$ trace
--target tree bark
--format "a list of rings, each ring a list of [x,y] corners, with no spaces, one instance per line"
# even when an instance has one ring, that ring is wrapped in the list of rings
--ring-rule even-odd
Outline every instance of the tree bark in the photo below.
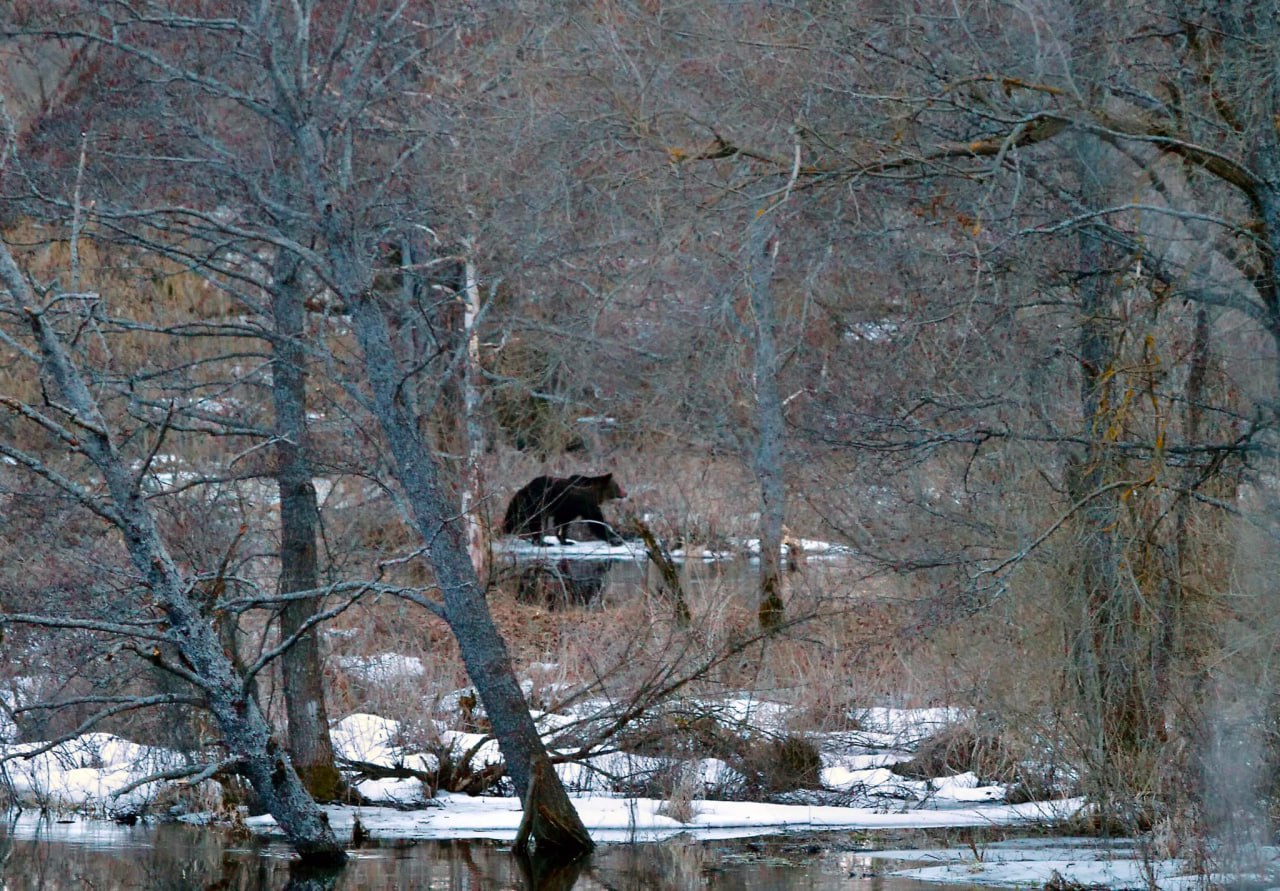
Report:
[[[280,594],[318,589],[319,585],[317,546],[319,512],[310,463],[306,402],[305,311],[296,258],[286,252],[279,252],[270,286],[274,324],[272,381],[275,421],[276,475],[280,504]],[[288,724],[289,748],[295,767],[310,793],[320,801],[338,798],[343,781],[335,763],[330,735],[318,640],[314,627],[298,634],[318,608],[318,599],[313,597],[288,602],[280,613],[280,634],[282,641],[297,635],[297,640],[281,657],[284,699]]]

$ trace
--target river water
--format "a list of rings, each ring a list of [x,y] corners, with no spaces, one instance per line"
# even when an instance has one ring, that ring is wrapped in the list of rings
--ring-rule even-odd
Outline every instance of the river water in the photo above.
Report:
[[[174,824],[122,827],[92,821],[27,823],[23,830],[0,835],[0,887],[6,891],[68,891],[134,889],[202,889],[224,891],[378,891],[394,889],[436,889],[440,891],[487,891],[501,889],[533,891],[640,891],[650,889],[742,889],[748,891],[937,891],[941,887],[890,875],[888,871],[909,866],[901,861],[876,861],[870,850],[903,845],[901,832],[879,844],[874,834],[843,832],[800,837],[704,842],[675,839],[660,844],[604,845],[590,857],[568,867],[549,869],[519,862],[501,842],[457,840],[378,845],[353,850],[351,862],[340,870],[319,874],[301,871],[284,845],[234,838],[221,832]],[[947,885],[948,891],[970,886]]]
[[[500,554],[495,577],[499,584],[510,588],[517,598],[528,602],[606,609],[663,588],[660,573],[639,551],[633,558],[591,558],[571,549],[525,550]],[[758,585],[759,562],[743,557],[711,561],[696,559],[675,562],[680,582],[691,606],[743,594],[753,597]],[[786,575],[788,590],[797,595],[814,591],[851,593],[875,588],[866,581],[867,568],[847,556],[811,556],[800,573]]]

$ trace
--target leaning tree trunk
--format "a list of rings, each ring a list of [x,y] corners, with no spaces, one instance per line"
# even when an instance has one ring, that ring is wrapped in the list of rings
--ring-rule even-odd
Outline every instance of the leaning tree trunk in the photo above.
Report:
[[[401,391],[400,366],[392,350],[386,322],[375,296],[365,294],[349,298],[354,330],[363,352],[366,376],[372,390],[374,412],[395,461],[397,475],[421,539],[426,542],[428,555],[444,600],[443,615],[457,640],[469,675],[484,704],[508,770],[528,816],[528,838],[541,854],[556,850],[572,857],[594,846],[551,764],[524,698],[504,642],[490,614],[468,550],[465,525],[458,516],[456,506],[449,504],[440,486],[438,465],[429,444],[419,435],[422,428]]]
[[[168,624],[166,634],[187,663],[189,676],[198,684],[220,729],[229,762],[244,775],[302,858],[318,862],[343,862],[346,856],[321,812],[300,781],[286,752],[279,747],[257,702],[223,650],[216,629],[193,596],[193,588],[185,583],[155,527],[154,519],[126,458],[119,454],[95,399],[62,341],[38,309],[38,303],[9,252],[0,243],[0,281],[26,310],[38,345],[46,393],[71,417],[75,444],[100,472],[110,498],[110,506],[102,505],[97,512],[111,520],[122,533],[130,558]]]
[[[746,285],[754,324],[754,379],[757,437],[753,466],[760,492],[760,600],[758,618],[760,627],[767,631],[779,627],[785,618],[782,598],[782,548],[785,511],[785,481],[783,475],[783,409],[777,381],[778,363],[776,339],[777,321],[771,287],[776,247],[772,228],[764,214],[759,214],[749,224]]]
[[[280,503],[280,594],[318,589],[317,536],[320,515],[310,466],[306,406],[305,312],[296,258],[283,251],[276,262],[271,289],[274,322],[272,387],[275,415],[276,476]],[[298,638],[281,658],[284,697],[288,726],[289,751],[296,769],[310,793],[319,800],[337,799],[343,784],[334,757],[325,702],[322,667],[316,631],[305,626],[319,607],[318,597],[287,601],[280,613],[280,639]]]

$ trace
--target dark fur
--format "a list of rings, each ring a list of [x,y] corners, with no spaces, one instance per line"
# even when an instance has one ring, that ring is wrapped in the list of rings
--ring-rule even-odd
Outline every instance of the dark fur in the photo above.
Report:
[[[598,476],[575,475],[565,478],[539,476],[515,493],[507,509],[502,526],[503,533],[523,536],[536,543],[541,543],[547,522],[561,543],[567,543],[566,526],[577,520],[584,520],[593,537],[617,545],[623,541],[605,520],[600,508],[606,500],[626,498],[626,494],[610,473]]]

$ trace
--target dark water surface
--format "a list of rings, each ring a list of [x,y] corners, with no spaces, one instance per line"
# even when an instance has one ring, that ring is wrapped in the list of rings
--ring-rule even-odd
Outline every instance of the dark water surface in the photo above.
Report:
[[[663,587],[659,572],[641,553],[635,558],[594,558],[548,549],[548,553],[506,553],[499,557],[495,578],[526,602],[545,602],[552,606],[570,605],[601,609],[635,600]],[[724,598],[753,592],[758,584],[759,561],[741,557],[714,561],[695,559],[676,561],[680,583],[692,607],[706,606]],[[847,557],[815,555],[807,558],[802,572],[786,576],[795,595],[809,590],[846,596],[865,587],[866,568]]]
[[[923,891],[943,888],[885,874],[886,869],[905,868],[910,864],[874,861],[864,849],[901,846],[901,835],[880,845],[867,833],[834,833],[803,837],[705,842],[677,839],[658,844],[604,845],[590,857],[568,868],[546,869],[518,861],[504,844],[487,841],[432,841],[353,849],[351,862],[339,871],[317,874],[301,871],[285,846],[231,838],[223,833],[179,825],[117,827],[107,823],[80,822],[71,824],[45,822],[0,835],[0,887],[7,891],[68,891],[132,889],[203,889],[209,891],[380,891],[384,889],[440,889],[444,891],[523,889],[531,891],[678,889],[741,889],[753,891]],[[948,885],[945,889],[963,889],[970,886]]]

